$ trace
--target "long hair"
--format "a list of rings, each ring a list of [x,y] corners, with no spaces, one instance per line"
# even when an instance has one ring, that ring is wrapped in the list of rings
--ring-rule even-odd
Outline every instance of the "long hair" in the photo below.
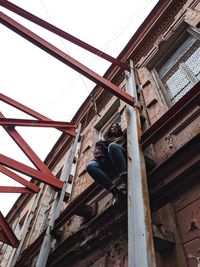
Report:
[[[118,123],[114,122],[114,124],[113,122],[105,132],[103,136],[104,140],[106,140],[110,139],[113,135],[111,131],[111,127],[115,124],[118,128],[117,138],[118,137],[122,135],[123,135],[123,133],[121,127]]]

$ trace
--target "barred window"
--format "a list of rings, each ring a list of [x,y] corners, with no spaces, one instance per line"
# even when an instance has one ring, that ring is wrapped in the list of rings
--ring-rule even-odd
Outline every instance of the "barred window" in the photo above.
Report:
[[[162,83],[163,84],[169,99],[170,99],[172,104],[175,103],[189,91],[200,79],[200,40],[197,40],[194,36],[190,35],[188,37],[179,47],[168,59],[160,68],[156,70]]]

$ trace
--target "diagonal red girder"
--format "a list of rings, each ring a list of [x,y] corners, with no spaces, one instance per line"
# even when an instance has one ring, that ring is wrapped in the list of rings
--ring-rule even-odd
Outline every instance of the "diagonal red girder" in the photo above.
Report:
[[[7,27],[21,36],[40,48],[56,58],[62,62],[78,72],[105,89],[106,90],[112,94],[116,96],[128,104],[134,106],[134,97],[131,96],[118,87],[114,84],[96,73],[82,64],[54,46],[23,26],[12,19],[8,16],[1,12],[0,13],[0,22]]]
[[[13,232],[10,226],[9,226],[2,213],[0,211],[0,228],[1,228],[0,240],[14,247],[18,247],[19,243],[18,239],[17,238]],[[2,237],[3,240],[1,240]]]
[[[56,128],[56,127],[69,129],[73,129],[77,126],[75,124],[71,124],[67,122],[58,121],[54,121],[36,120],[24,119],[6,118],[0,118],[0,125],[4,125],[19,126],[28,127],[26,126],[33,127],[51,127]],[[74,133],[75,135],[75,132]]]
[[[24,164],[10,158],[1,154],[0,155],[0,164],[1,164],[17,171],[19,171],[19,172],[29,176],[43,182],[54,187],[58,189],[62,189],[63,185],[63,182],[55,178],[51,178],[53,177],[49,175],[40,171],[34,169]]]
[[[2,242],[10,245],[10,241],[9,240],[6,236],[4,232],[0,229],[0,241],[2,241]]]
[[[17,131],[15,128],[11,128],[6,126],[2,126],[4,129],[10,136],[19,147],[35,166],[37,169],[47,174],[53,178],[55,178],[51,171],[47,168],[47,167],[36,154],[26,142]],[[5,118],[3,114],[0,111],[0,118]]]
[[[21,187],[7,186],[0,186],[0,193],[20,193],[33,194],[33,191],[31,191],[25,187]]]
[[[21,16],[38,25],[52,32],[69,41],[93,53],[98,56],[103,58],[108,61],[124,69],[129,70],[129,66],[125,64],[119,60],[114,58],[107,54],[102,51],[101,51],[77,38],[64,31],[49,23],[34,15],[29,12],[10,2],[6,0],[0,0],[0,5]]]
[[[40,120],[48,121],[52,122],[54,121],[41,114],[35,111],[20,103],[16,101],[1,93],[0,94],[0,100],[1,100],[6,103],[24,112],[29,115],[30,115]],[[59,130],[74,137],[75,135],[75,134],[74,130],[70,129],[71,130],[67,130],[60,128],[56,128]]]
[[[55,178],[50,172],[44,164],[42,164],[37,156],[18,133],[13,126],[27,126],[50,127],[54,127],[74,137],[75,133],[74,128],[69,125],[63,125],[62,122],[54,122],[42,115],[38,113],[2,94],[0,94],[0,100],[1,100],[15,107],[42,121],[30,120],[23,120],[2,118],[1,113],[0,116],[2,119],[0,123],[7,132],[25,153],[33,163],[40,171],[34,169],[26,165],[0,154],[0,164],[1,164],[34,178],[60,189],[62,188],[63,183]],[[126,93],[115,85],[83,65],[74,59],[41,38],[4,14],[0,11],[0,22],[12,30],[31,42],[67,65],[80,73],[122,100],[131,105],[134,106],[134,98]],[[121,62],[90,46],[78,39],[49,24],[44,21],[7,1],[0,0],[0,5],[5,6],[9,9],[14,7],[13,11],[25,17],[43,27],[65,38],[90,51],[96,53],[103,58],[127,70],[128,66]],[[3,222],[7,223],[4,218],[0,217],[0,226],[2,230],[0,233],[0,240],[6,243],[9,243],[16,248],[18,240],[13,238],[14,235],[11,229],[8,229],[9,238],[5,234]],[[14,192],[29,193],[30,184],[26,184],[26,187],[0,187],[0,192]],[[5,172],[10,172],[10,177],[20,180],[22,184],[24,182],[20,176],[16,177],[13,172],[3,166]]]
[[[34,184],[28,181],[12,171],[1,165],[0,166],[0,172],[6,175],[19,183],[23,185],[29,189],[33,192],[37,193],[38,191],[39,193],[40,188]]]

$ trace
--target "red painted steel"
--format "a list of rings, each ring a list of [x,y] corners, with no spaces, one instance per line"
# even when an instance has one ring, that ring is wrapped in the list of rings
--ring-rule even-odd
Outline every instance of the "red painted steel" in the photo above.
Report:
[[[28,189],[24,187],[20,187],[6,186],[0,186],[0,193],[24,193],[33,194],[33,191],[31,191]]]
[[[71,124],[67,122],[57,121],[53,121],[35,120],[22,119],[6,118],[0,118],[0,125],[4,125],[19,126],[28,127],[51,127],[56,128],[56,127],[69,129],[73,129],[77,126],[75,124]]]
[[[24,174],[34,178],[45,183],[54,187],[57,189],[62,189],[63,183],[63,182],[55,178],[51,178],[53,177],[49,175],[40,171],[34,169],[24,164],[12,159],[1,154],[0,155],[0,164],[4,165],[10,168],[20,172]]]
[[[101,86],[106,90],[132,106],[134,106],[134,98],[112,83],[99,75],[76,60],[66,54],[51,44],[32,32],[6,15],[4,13],[0,12],[0,19],[1,23],[32,43],[48,53],[75,70],[100,86]]]
[[[21,149],[24,153],[30,160],[35,166],[38,170],[40,170],[45,173],[46,173],[54,178],[55,178],[51,172],[47,167],[40,159],[30,147],[17,131],[16,129],[5,126],[2,127],[5,129],[5,130],[15,142]],[[3,114],[0,111],[0,118],[4,118]]]
[[[4,217],[0,211],[0,228],[2,229],[3,235],[7,236],[6,237],[9,241],[9,245],[12,245],[14,247],[18,247],[19,243],[19,242],[12,230],[6,221]],[[5,240],[4,241],[5,243]]]
[[[4,242],[2,243],[10,244],[9,240],[8,239],[4,233],[4,232],[0,230],[0,241]]]
[[[129,66],[119,60],[114,58],[100,50],[77,38],[64,31],[49,23],[36,16],[14,4],[6,0],[0,0],[0,5],[21,16],[44,28],[77,45],[106,60],[114,64],[119,66],[119,67],[124,69],[129,70]]]
[[[33,192],[37,193],[38,191],[39,193],[40,188],[34,184],[26,180],[17,174],[13,172],[5,167],[1,165],[0,166],[0,172],[8,176],[19,183],[25,186]]]
[[[41,120],[53,122],[54,121],[50,119],[35,111],[20,103],[12,99],[7,96],[6,96],[1,93],[0,94],[0,100],[1,100],[6,103],[26,113],[27,114],[32,116],[36,118]],[[75,135],[74,130],[67,130],[60,128],[56,128],[59,130],[74,137],[75,137]],[[1,15],[1,11],[0,13]]]

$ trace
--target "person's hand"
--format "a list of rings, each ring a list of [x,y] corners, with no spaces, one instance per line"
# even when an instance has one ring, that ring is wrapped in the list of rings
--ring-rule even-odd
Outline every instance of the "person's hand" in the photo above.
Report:
[[[135,102],[134,105],[134,107],[138,109],[140,113],[142,110],[142,106],[139,102]]]

